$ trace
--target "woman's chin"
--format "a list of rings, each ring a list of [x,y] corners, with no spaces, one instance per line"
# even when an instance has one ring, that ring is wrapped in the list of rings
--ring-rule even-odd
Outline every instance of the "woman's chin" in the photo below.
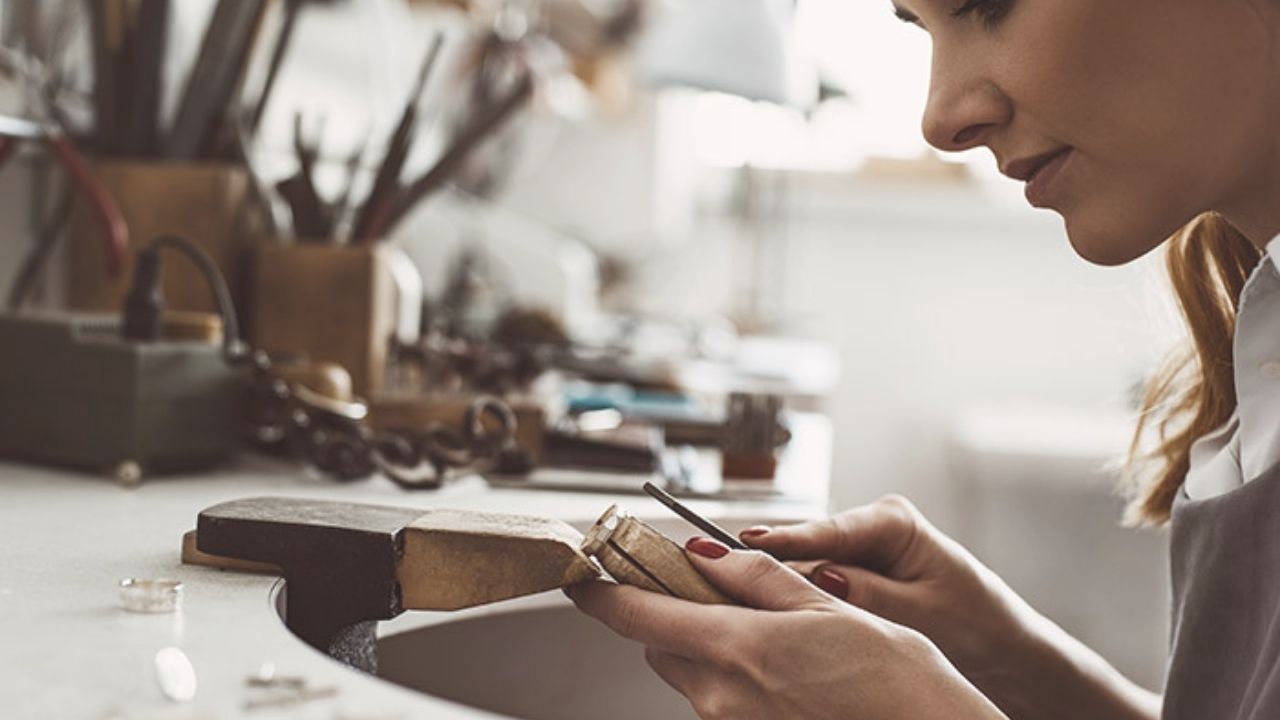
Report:
[[[1111,267],[1122,265],[1133,260],[1136,256],[1129,253],[1120,252],[1117,248],[1105,245],[1099,246],[1072,241],[1073,248],[1078,256],[1095,265]]]
[[[1092,228],[1081,227],[1067,219],[1066,227],[1068,239],[1076,254],[1083,259],[1095,265],[1111,267],[1123,265],[1141,257],[1160,245],[1169,235],[1153,233],[1139,231],[1127,232],[1114,226],[1102,231]],[[1148,237],[1155,238],[1148,242],[1142,239]]]

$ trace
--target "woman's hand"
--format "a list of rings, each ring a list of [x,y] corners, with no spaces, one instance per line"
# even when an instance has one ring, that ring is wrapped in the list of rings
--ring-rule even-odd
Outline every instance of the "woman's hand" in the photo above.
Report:
[[[1158,717],[1160,698],[1128,681],[1101,658],[1030,607],[1010,587],[953,540],[938,530],[906,499],[894,495],[826,520],[776,528],[756,527],[741,533],[745,543],[785,560],[828,592],[873,614],[921,632],[934,642],[958,669],[1009,716],[1017,719],[1044,718],[1142,719]]]
[[[710,539],[694,539],[687,547],[691,561],[710,582],[745,606],[702,605],[605,581],[573,586],[567,593],[583,611],[597,618],[622,635],[647,645],[646,659],[662,679],[686,696],[703,719],[791,718],[956,720],[1004,718],[998,710],[959,674],[924,636],[833,598],[784,565],[757,551],[733,551]]]
[[[755,527],[741,533],[744,542],[783,560],[841,599],[891,621],[917,630],[929,637],[966,676],[980,685],[984,679],[1007,672],[1007,665],[1017,658],[1035,624],[1035,613],[1002,580],[975,559],[967,550],[932,526],[908,500],[891,495],[875,503],[851,510],[829,519],[778,528]]]

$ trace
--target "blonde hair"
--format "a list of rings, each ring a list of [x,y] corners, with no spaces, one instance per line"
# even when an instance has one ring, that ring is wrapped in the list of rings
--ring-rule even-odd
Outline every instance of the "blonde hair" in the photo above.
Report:
[[[1222,425],[1236,408],[1232,343],[1241,289],[1263,254],[1247,238],[1216,213],[1204,213],[1180,230],[1167,243],[1166,267],[1189,334],[1189,346],[1173,354],[1148,382],[1126,464],[1130,501],[1126,518],[1131,524],[1159,525],[1169,521],[1174,500],[1188,472],[1190,449],[1195,440]],[[1151,431],[1155,432],[1153,449],[1142,449]]]

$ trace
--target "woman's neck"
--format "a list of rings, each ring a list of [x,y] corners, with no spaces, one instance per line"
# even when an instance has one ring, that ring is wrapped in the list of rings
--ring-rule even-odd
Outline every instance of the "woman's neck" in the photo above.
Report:
[[[1266,247],[1280,232],[1280,134],[1268,133],[1265,140],[1255,153],[1250,167],[1245,168],[1238,178],[1236,187],[1224,197],[1217,210],[1234,227],[1248,238],[1256,247],[1265,252]],[[1271,117],[1280,119],[1280,86],[1269,90],[1271,97],[1269,104]],[[1277,48],[1277,61],[1273,63],[1280,73],[1280,48]]]
[[[1263,182],[1253,184],[1247,195],[1238,198],[1228,206],[1219,211],[1230,223],[1262,251],[1266,251],[1266,247],[1280,232],[1280,168],[1278,166],[1276,176]]]

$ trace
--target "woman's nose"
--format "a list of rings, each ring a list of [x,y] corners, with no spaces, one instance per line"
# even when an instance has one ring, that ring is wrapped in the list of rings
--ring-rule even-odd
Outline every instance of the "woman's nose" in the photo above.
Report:
[[[1012,111],[1010,101],[991,79],[976,72],[965,72],[964,68],[951,65],[936,57],[928,97],[922,121],[923,134],[929,144],[942,151],[956,152],[985,144],[988,134],[1010,122]]]

